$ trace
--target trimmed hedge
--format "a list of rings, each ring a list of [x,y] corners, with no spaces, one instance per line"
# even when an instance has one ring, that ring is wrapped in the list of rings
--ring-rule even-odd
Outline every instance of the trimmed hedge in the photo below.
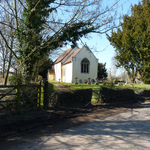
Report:
[[[100,92],[101,96],[100,97],[100,101],[104,103],[109,103],[113,101],[134,101],[135,95],[134,91],[131,89],[123,88],[125,89],[114,89],[103,87],[101,87]]]
[[[67,90],[61,91],[56,91],[51,95],[49,101],[50,99],[50,105],[54,107],[58,107],[65,106],[65,107],[70,106],[81,106],[86,104],[91,101],[92,95],[92,89],[83,89],[79,90],[71,90],[65,91]]]

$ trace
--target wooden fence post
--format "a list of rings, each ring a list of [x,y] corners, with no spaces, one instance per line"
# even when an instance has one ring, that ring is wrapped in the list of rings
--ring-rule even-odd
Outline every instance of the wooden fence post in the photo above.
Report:
[[[43,103],[45,108],[49,107],[48,106],[49,99],[48,98],[48,82],[45,78],[45,80],[43,80],[44,84],[44,99]]]
[[[17,97],[16,108],[16,112],[19,113],[20,113],[20,86],[18,85],[16,85],[17,93]]]
[[[39,91],[39,107],[41,107],[41,90],[42,84],[41,86],[41,82],[40,80]]]

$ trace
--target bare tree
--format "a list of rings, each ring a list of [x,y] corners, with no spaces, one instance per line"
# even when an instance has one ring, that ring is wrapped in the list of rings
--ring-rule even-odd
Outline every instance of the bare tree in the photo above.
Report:
[[[1,16],[0,21],[0,26],[4,26],[8,32],[7,34],[2,31],[4,30],[0,27],[0,35],[1,39],[9,50],[10,54],[14,56],[18,62],[22,69],[24,66],[24,62],[31,60],[33,55],[35,55],[41,51],[41,49],[49,48],[53,50],[64,45],[72,43],[75,44],[78,39],[74,32],[69,29],[78,30],[79,37],[86,35],[91,32],[101,34],[105,33],[113,28],[117,27],[115,23],[117,19],[117,7],[118,0],[112,4],[103,0],[57,0],[51,1],[49,7],[51,8],[51,12],[47,18],[45,23],[42,26],[43,29],[40,35],[42,38],[39,45],[35,45],[25,57],[18,53],[18,50],[26,51],[29,48],[33,41],[24,42],[26,43],[21,48],[21,43],[19,42],[20,34],[28,37],[28,30],[24,31],[20,26],[26,25],[26,21],[23,15],[24,10],[28,10],[28,3],[26,3],[26,0],[2,0],[0,3],[0,12]],[[29,19],[33,16],[35,11],[37,11],[38,7],[41,4],[42,0],[37,0],[32,6],[29,11],[27,11]],[[6,15],[11,18],[11,24],[8,19],[4,19]],[[32,31],[32,36],[36,37],[40,36],[33,32]],[[86,25],[78,29],[79,25],[81,27],[84,22]],[[11,37],[8,42],[7,36]],[[15,42],[10,41],[12,37]],[[56,44],[58,46],[51,46]],[[86,32],[88,28],[89,32]],[[62,38],[66,35],[64,39]],[[72,34],[69,33],[72,32]],[[35,20],[36,22],[36,17]]]
[[[9,51],[5,45],[5,44],[1,39],[0,41],[0,57],[1,65],[0,63],[2,70],[2,78],[4,78],[6,72],[6,68],[5,70],[8,60],[8,57]]]
[[[1,52],[0,54],[1,58],[3,71],[2,76],[4,79],[4,83],[2,84],[6,85],[8,77],[10,70],[10,68],[12,64],[13,55],[14,39],[15,39],[14,36],[13,27],[14,21],[13,16],[9,14],[5,11],[1,14],[3,14],[1,18],[1,22],[3,19],[3,23],[0,24],[0,30],[1,34],[6,38],[4,40],[2,37],[0,38]],[[11,52],[10,50],[11,48]]]

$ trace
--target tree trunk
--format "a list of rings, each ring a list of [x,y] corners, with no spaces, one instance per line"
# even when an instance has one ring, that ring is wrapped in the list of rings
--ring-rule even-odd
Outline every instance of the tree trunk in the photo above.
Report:
[[[8,77],[11,64],[11,62],[13,55],[12,56],[13,52],[11,51],[10,50],[9,60],[7,69],[5,77],[4,84],[5,86],[7,83],[7,81]],[[9,37],[11,38],[11,45],[10,46],[12,50],[13,48],[13,39],[14,41],[13,36]],[[12,22],[10,20],[10,26]],[[11,27],[11,31],[12,33],[12,29]]]
[[[3,63],[2,76],[3,79],[5,76],[5,60]]]
[[[9,73],[11,62],[12,56],[12,52],[10,52],[9,61],[8,67],[6,73],[4,81],[4,85],[8,84],[7,83],[7,81]]]

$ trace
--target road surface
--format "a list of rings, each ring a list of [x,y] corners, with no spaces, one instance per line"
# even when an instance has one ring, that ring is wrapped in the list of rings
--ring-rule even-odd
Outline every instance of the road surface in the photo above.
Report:
[[[63,132],[40,138],[32,141],[28,141],[20,144],[12,145],[7,149],[12,150],[92,150],[90,149],[97,150],[150,150],[150,106],[147,106],[149,107],[134,109],[134,110],[108,117],[104,119],[97,119],[93,122],[82,125],[81,126],[68,129]]]

